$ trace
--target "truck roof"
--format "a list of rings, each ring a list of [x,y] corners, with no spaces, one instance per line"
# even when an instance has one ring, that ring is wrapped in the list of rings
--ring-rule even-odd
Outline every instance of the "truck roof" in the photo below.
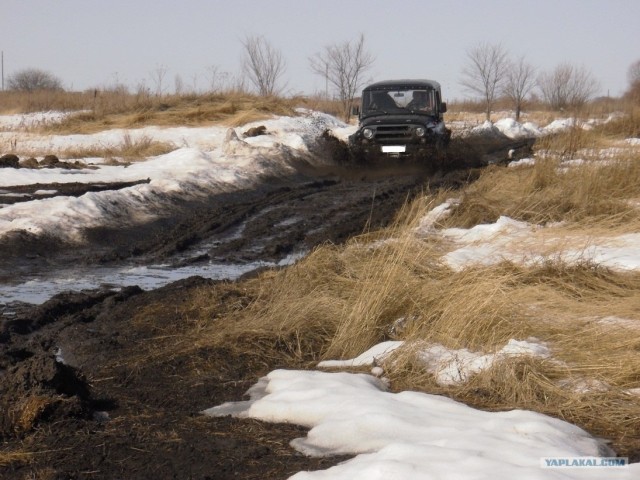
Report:
[[[392,88],[396,88],[400,87],[405,88],[432,88],[440,91],[440,85],[437,81],[424,79],[400,79],[398,80],[391,80],[381,81],[368,85],[364,90]]]

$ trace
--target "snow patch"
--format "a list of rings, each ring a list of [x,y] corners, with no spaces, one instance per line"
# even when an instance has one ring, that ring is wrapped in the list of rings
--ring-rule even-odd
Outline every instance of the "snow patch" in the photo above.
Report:
[[[438,478],[511,480],[515,478],[540,479],[600,479],[603,473],[601,469],[540,469],[541,457],[558,457],[597,456],[610,451],[585,431],[566,422],[537,413],[519,410],[500,412],[480,411],[445,397],[415,392],[389,393],[383,381],[372,376],[362,374],[275,370],[249,390],[251,400],[243,402],[230,402],[204,411],[205,415],[260,419],[271,422],[293,423],[311,428],[306,437],[294,439],[290,444],[297,450],[309,456],[358,455],[324,471],[298,473],[290,478],[296,480],[328,479],[335,480],[429,480]],[[611,479],[630,479],[640,474],[640,463],[621,469],[607,469],[606,476]]]

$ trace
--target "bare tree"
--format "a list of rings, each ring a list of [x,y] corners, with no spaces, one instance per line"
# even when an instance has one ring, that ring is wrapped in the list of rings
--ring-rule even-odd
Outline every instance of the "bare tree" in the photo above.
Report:
[[[161,97],[164,93],[164,89],[163,85],[164,79],[168,71],[166,67],[162,65],[158,65],[155,69],[150,72],[150,77],[152,81],[155,86],[156,96]]]
[[[207,75],[209,83],[208,92],[215,94],[229,90],[232,88],[231,85],[232,84],[231,75],[229,72],[221,71],[219,66],[215,65],[210,65],[212,66],[207,67]]]
[[[343,114],[345,121],[349,120],[354,98],[365,82],[363,75],[372,65],[375,59],[365,48],[365,37],[361,33],[357,40],[326,46],[323,51],[317,53],[309,59],[312,71],[324,78],[326,82],[334,87],[343,106]]]
[[[630,86],[636,83],[640,83],[640,60],[637,60],[629,66],[627,75]]]
[[[191,92],[194,94],[198,93],[198,75],[199,74],[195,73],[191,76]]]
[[[219,67],[216,65],[211,65],[206,68],[208,80],[209,80],[209,86],[208,91],[211,93],[218,93],[219,89],[219,76],[220,78]]]
[[[62,81],[52,74],[43,70],[32,68],[28,68],[19,71],[8,77],[8,88],[11,90],[26,91],[28,92],[40,90],[63,90]]]
[[[625,93],[625,97],[629,98],[636,103],[640,103],[640,60],[638,60],[633,63],[629,66],[628,73],[629,89]]]
[[[174,78],[174,90],[176,95],[181,95],[183,94],[185,90],[184,83],[180,74],[176,74]]]
[[[535,72],[535,68],[530,64],[526,62],[524,57],[520,57],[517,61],[508,62],[503,90],[504,95],[508,97],[512,102],[515,110],[515,120],[519,121],[523,105],[526,98],[536,85]]]
[[[276,49],[262,36],[249,36],[243,42],[245,53],[242,64],[244,72],[261,96],[269,96],[279,93],[283,87],[278,84],[286,69],[286,63],[280,51]]]
[[[505,81],[508,62],[507,53],[500,44],[491,44],[483,43],[467,51],[467,65],[463,68],[461,85],[470,92],[479,96],[483,99],[485,106],[486,119],[490,120],[491,112],[497,96],[500,92]]]
[[[559,110],[569,108],[577,109],[583,106],[600,88],[599,84],[593,75],[584,67],[580,67],[567,63],[561,63],[553,71],[542,73],[538,79],[538,85],[543,98],[553,109]]]

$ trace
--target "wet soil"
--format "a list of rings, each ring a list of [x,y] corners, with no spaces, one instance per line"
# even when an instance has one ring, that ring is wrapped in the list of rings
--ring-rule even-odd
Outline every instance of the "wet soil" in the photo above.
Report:
[[[51,198],[59,195],[78,197],[88,192],[97,192],[109,190],[117,190],[140,184],[149,183],[149,179],[145,180],[130,182],[111,182],[81,183],[75,182],[65,183],[35,184],[4,187],[0,188],[0,205],[6,205],[39,199]]]
[[[301,470],[326,468],[343,458],[313,459],[300,455],[288,445],[289,441],[306,433],[301,427],[225,418],[210,418],[199,414],[202,410],[221,403],[239,399],[256,380],[273,368],[296,366],[259,358],[248,344],[245,353],[238,353],[239,349],[197,348],[172,349],[172,356],[157,355],[165,342],[174,341],[193,326],[180,310],[190,293],[204,287],[218,322],[224,320],[225,314],[239,302],[247,301],[246,294],[238,284],[194,278],[145,293],[134,287],[118,291],[60,294],[39,307],[23,310],[5,328],[0,350],[2,354],[0,412],[0,477],[4,479],[40,478],[45,479],[232,479],[285,478]],[[150,308],[154,311],[152,321],[140,313]],[[10,461],[10,452],[22,452],[24,457]]]
[[[311,359],[293,357],[276,345],[269,345],[270,356],[262,355],[255,339],[248,337],[232,348],[214,348],[185,336],[202,317],[193,299],[206,295],[207,322],[225,322],[233,312],[249,304],[254,294],[245,281],[220,282],[194,277],[149,292],[136,287],[62,293],[39,305],[13,305],[10,313],[0,311],[0,479],[283,479],[301,470],[327,469],[345,458],[310,458],[299,454],[288,445],[292,439],[304,435],[306,430],[297,426],[202,416],[200,411],[227,401],[237,401],[256,380],[275,368],[309,368]],[[267,179],[255,190],[221,194],[202,201],[177,203],[166,216],[148,224],[120,229],[94,229],[86,232],[86,244],[72,247],[53,240],[21,233],[3,239],[0,246],[0,283],[28,271],[49,270],[74,263],[101,265],[135,261],[144,264],[161,261],[177,265],[211,261],[237,263],[265,260],[278,261],[326,242],[340,243],[357,234],[389,224],[402,204],[431,187],[458,188],[477,177],[477,169],[463,168],[445,173],[416,165],[394,164],[365,169],[337,164],[320,169],[301,164],[296,175]],[[489,152],[483,148],[475,158]],[[64,185],[54,189],[64,193]]]

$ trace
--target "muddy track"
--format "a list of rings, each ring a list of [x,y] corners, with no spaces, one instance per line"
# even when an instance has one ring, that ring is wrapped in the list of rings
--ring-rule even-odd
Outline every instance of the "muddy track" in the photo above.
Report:
[[[149,179],[144,180],[129,182],[114,182],[108,183],[104,182],[88,183],[64,183],[34,184],[18,186],[2,187],[0,190],[3,194],[0,198],[0,205],[6,205],[39,199],[51,198],[60,195],[61,191],[66,196],[71,196],[78,197],[89,192],[97,192],[111,190],[117,190],[141,184],[149,183]]]
[[[191,307],[193,300],[206,298],[208,322],[224,322],[233,311],[247,305],[255,295],[241,282],[218,282],[195,277],[146,292],[136,287],[63,293],[38,306],[23,305],[7,317],[0,313],[0,479],[83,479],[283,479],[301,470],[325,469],[345,458],[308,458],[294,452],[288,442],[306,432],[300,427],[201,416],[199,411],[224,402],[238,399],[258,378],[275,368],[309,368],[313,358],[292,358],[282,345],[269,345],[269,356],[260,355],[262,345],[249,338],[229,349],[207,347],[206,341],[195,347],[182,333],[191,332],[201,313]],[[458,188],[477,176],[477,170],[461,169],[444,174],[420,167],[399,164],[362,169],[336,165],[322,169],[304,167],[289,178],[268,179],[256,190],[222,194],[197,203],[178,203],[170,214],[151,223],[119,230],[97,229],[86,232],[87,245],[71,248],[48,239],[16,236],[3,241],[1,276],[20,275],[21,271],[53,268],[70,263],[103,264],[167,262],[177,265],[211,261],[236,263],[264,260],[278,261],[326,242],[338,243],[367,230],[390,224],[399,208],[408,200],[432,187]],[[512,143],[497,149],[481,148],[474,155],[505,156]],[[171,355],[160,354],[170,347]]]

